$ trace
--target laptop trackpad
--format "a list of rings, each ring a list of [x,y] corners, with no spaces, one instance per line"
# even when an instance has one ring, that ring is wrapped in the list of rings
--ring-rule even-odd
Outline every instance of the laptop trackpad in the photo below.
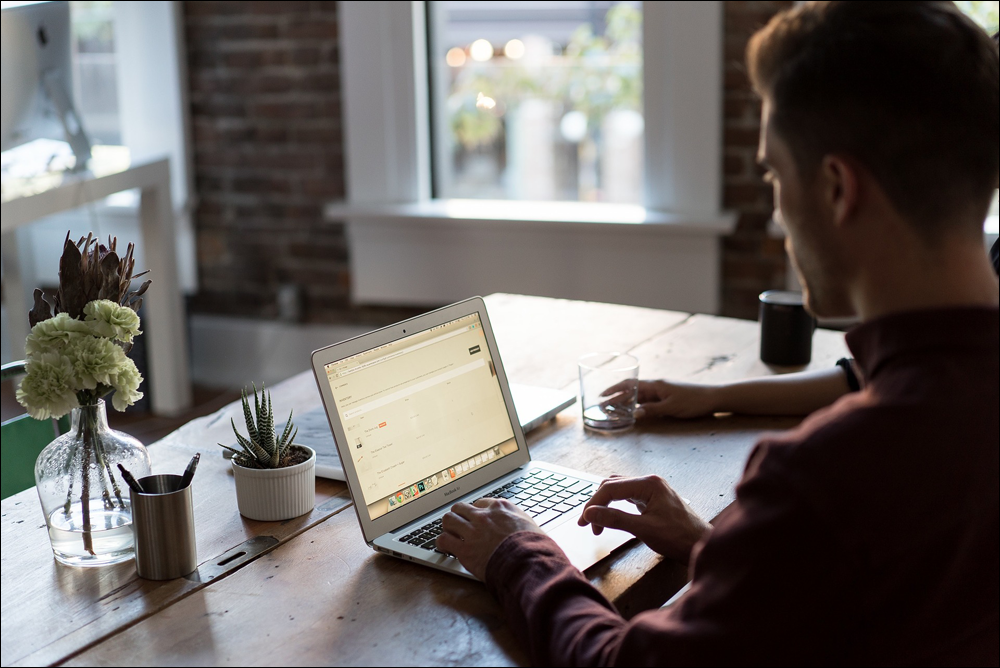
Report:
[[[614,550],[635,536],[626,532],[614,529],[606,529],[598,536],[594,535],[590,526],[580,527],[577,522],[578,515],[545,532],[561,547],[568,557],[571,563],[582,571],[606,557]]]

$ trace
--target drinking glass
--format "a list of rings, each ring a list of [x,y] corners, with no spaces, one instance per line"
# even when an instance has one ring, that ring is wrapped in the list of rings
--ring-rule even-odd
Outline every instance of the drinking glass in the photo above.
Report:
[[[632,427],[635,421],[634,412],[637,400],[639,362],[635,356],[619,352],[596,352],[582,356],[578,361],[580,384],[580,400],[585,428],[601,432],[612,432]]]

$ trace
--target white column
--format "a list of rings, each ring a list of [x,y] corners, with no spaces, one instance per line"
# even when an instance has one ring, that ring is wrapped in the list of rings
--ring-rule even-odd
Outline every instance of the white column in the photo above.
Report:
[[[723,48],[722,39],[723,6],[717,1],[698,2],[647,2],[643,4],[644,90],[646,150],[645,206],[680,213],[715,214],[721,209],[722,95]]]
[[[339,2],[341,75],[344,83],[343,113],[347,192],[350,203],[383,203],[420,201],[430,198],[430,160],[426,42],[426,32],[423,3],[380,1],[366,2]]]
[[[143,241],[147,248],[145,256],[152,282],[144,298],[144,335],[148,338],[147,355],[150,375],[149,381],[153,411],[158,414],[167,415],[179,413],[191,405],[191,394],[186,317],[178,277],[175,225],[171,203],[169,162],[162,161],[150,164],[147,168],[156,171],[154,179],[141,188],[140,219]]]

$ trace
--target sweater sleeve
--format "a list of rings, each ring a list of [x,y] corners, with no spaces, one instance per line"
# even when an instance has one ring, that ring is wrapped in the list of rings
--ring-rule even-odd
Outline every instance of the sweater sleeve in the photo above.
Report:
[[[534,662],[543,665],[720,665],[749,662],[793,663],[801,658],[814,663],[817,650],[831,660],[838,654],[827,639],[837,636],[833,612],[816,605],[840,585],[829,542],[816,518],[804,516],[803,503],[771,475],[759,473],[765,452],[760,447],[751,458],[734,502],[718,519],[711,535],[696,548],[692,585],[687,594],[670,608],[648,611],[626,621],[572,564],[553,541],[545,535],[527,532],[512,535],[499,546],[487,566],[486,584],[502,604],[515,634],[526,642]]]

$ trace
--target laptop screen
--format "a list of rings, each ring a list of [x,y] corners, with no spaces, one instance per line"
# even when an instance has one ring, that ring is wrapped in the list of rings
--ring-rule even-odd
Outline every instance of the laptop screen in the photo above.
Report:
[[[518,447],[479,315],[474,313],[324,366],[339,418],[347,437],[347,449],[353,459],[365,505],[371,520],[397,509],[444,484],[517,451]]]

